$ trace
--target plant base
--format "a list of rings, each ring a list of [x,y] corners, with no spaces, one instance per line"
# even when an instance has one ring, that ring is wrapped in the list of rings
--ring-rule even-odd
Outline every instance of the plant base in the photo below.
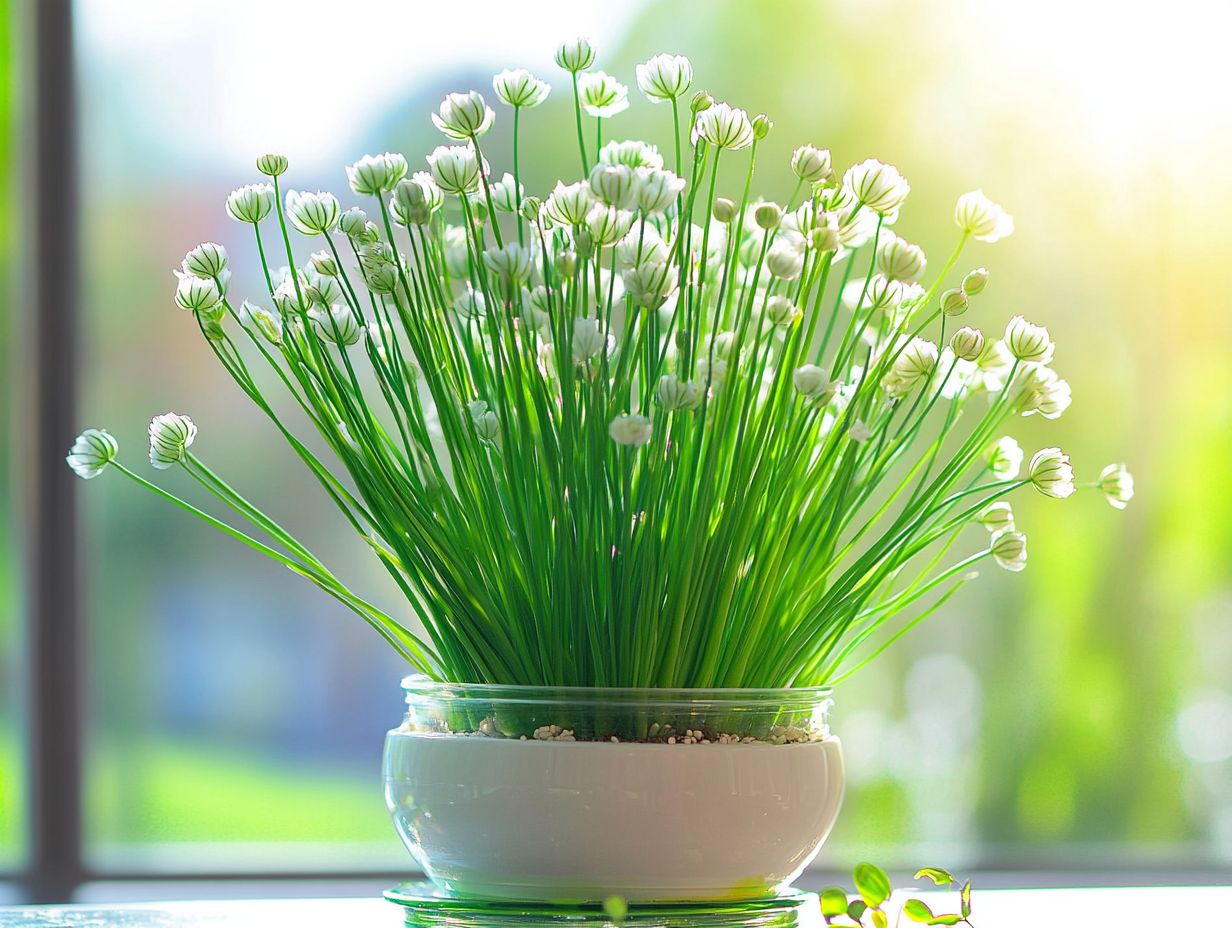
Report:
[[[817,896],[811,893],[788,891],[773,898],[727,903],[676,903],[630,904],[622,917],[614,918],[604,906],[483,900],[443,894],[428,882],[402,884],[385,892],[383,897],[405,909],[405,925],[419,928],[560,928],[566,924],[570,928],[746,928],[819,928],[824,925]]]

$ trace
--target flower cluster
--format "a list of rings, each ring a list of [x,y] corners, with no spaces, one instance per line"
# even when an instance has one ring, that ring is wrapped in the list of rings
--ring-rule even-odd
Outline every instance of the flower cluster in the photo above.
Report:
[[[1067,453],[1053,446],[1028,454],[1007,431],[1021,417],[1061,418],[1072,400],[1049,330],[1019,315],[985,324],[989,270],[957,266],[966,245],[995,243],[1014,231],[1010,214],[978,189],[957,198],[957,247],[936,263],[898,227],[912,189],[898,167],[870,158],[838,171],[827,148],[801,144],[783,166],[797,191],[784,203],[755,197],[751,165],[772,120],[693,90],[694,67],[683,55],[658,54],[636,68],[636,91],[667,115],[668,144],[606,136],[631,103],[629,85],[599,69],[591,43],[576,38],[555,50],[573,106],[580,170],[541,190],[525,189],[519,150],[521,128],[553,88],[523,68],[495,74],[491,90],[512,115],[509,157],[487,150],[497,113],[478,89],[448,94],[430,120],[444,138],[417,163],[396,152],[364,156],[345,169],[350,199],[286,187],[287,157],[268,153],[256,161],[264,180],[236,188],[223,210],[254,238],[266,291],[233,299],[228,251],[214,242],[192,248],[177,271],[173,302],[195,320],[218,361],[279,432],[405,592],[422,634],[357,596],[267,514],[234,491],[196,456],[197,427],[189,417],[167,412],[149,423],[150,464],[186,473],[270,541],[259,541],[156,487],[156,491],[312,581],[368,623],[420,671],[442,679],[563,685],[778,686],[837,681],[858,666],[872,630],[933,611],[986,560],[1012,572],[1026,567],[1028,546],[1008,497],[1027,487],[1058,501],[1089,485],[1120,509],[1134,496],[1133,477],[1118,463],[1081,485]],[[91,428],[73,444],[67,463],[89,479],[111,466],[153,488],[118,462],[115,438]],[[314,441],[297,438],[258,384],[281,383],[318,432]],[[729,161],[750,172],[744,191],[721,188]]]

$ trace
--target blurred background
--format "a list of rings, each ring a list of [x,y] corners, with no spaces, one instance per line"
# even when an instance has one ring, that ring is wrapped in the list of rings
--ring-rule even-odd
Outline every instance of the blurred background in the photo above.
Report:
[[[1129,462],[1139,494],[1124,515],[1087,493],[1063,505],[1026,498],[1018,516],[1033,543],[1026,573],[991,572],[838,693],[835,723],[851,765],[846,810],[818,865],[839,870],[867,858],[901,870],[930,864],[1028,882],[1178,880],[1232,871],[1232,325],[1227,280],[1232,237],[1225,215],[1232,191],[1232,70],[1226,52],[1232,7],[1218,0],[1110,7],[1094,0],[953,0],[925,5],[911,0],[673,0],[438,3],[78,0],[72,6],[80,185],[80,287],[79,422],[53,440],[67,449],[78,427],[106,426],[136,458],[150,415],[172,409],[196,419],[200,454],[361,588],[397,609],[387,581],[172,305],[172,269],[197,241],[218,240],[232,251],[235,293],[258,292],[249,240],[222,209],[228,191],[257,179],[252,159],[268,149],[291,157],[290,185],[333,190],[351,203],[342,166],[371,151],[400,150],[414,163],[440,141],[427,116],[447,90],[489,89],[493,72],[522,65],[557,86],[549,102],[526,117],[525,179],[532,194],[576,170],[564,74],[551,61],[556,42],[581,32],[593,39],[600,66],[634,88],[610,133],[669,141],[670,114],[637,94],[633,66],[661,50],[690,56],[700,89],[775,120],[759,156],[759,193],[784,199],[790,191],[788,153],[802,142],[832,148],[837,168],[871,156],[896,164],[913,186],[897,230],[940,263],[954,242],[951,214],[956,195],[979,186],[1014,214],[1018,231],[1002,244],[971,246],[963,260],[993,271],[972,323],[996,330],[1014,312],[1049,326],[1060,346],[1055,365],[1074,387],[1074,406],[1046,431],[1029,419],[1015,433],[1025,447],[1062,443],[1086,480],[1114,459]],[[409,865],[381,806],[378,767],[383,732],[400,720],[399,661],[376,636],[303,584],[122,481],[100,479],[79,496],[84,609],[81,849],[90,873],[395,872]],[[27,264],[31,177],[33,4],[5,0],[0,23],[0,160],[10,207],[0,211],[0,367],[8,379],[1,424],[0,569],[0,880],[27,865],[27,610],[22,504],[29,480]],[[509,129],[500,111],[487,152],[500,173]]]

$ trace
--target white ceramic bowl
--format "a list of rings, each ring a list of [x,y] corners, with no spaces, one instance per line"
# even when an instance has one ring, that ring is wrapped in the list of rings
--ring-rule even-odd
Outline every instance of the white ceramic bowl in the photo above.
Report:
[[[600,901],[614,895],[633,901],[711,901],[755,898],[780,892],[813,860],[837,818],[845,784],[840,742],[823,729],[796,743],[649,743],[623,740],[553,741],[457,733],[440,731],[439,714],[418,712],[412,693],[407,726],[388,733],[384,763],[386,800],[399,834],[426,874],[445,891],[482,897],[547,901]],[[732,703],[707,702],[688,719],[719,711],[724,722],[733,720]],[[818,690],[816,715],[823,722],[830,701]],[[458,702],[447,700],[449,711],[457,716]]]

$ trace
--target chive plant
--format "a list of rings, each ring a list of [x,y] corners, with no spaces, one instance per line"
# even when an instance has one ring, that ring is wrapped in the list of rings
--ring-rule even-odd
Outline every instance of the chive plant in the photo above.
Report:
[[[1000,339],[952,321],[970,309],[989,278],[980,267],[946,288],[968,242],[998,240],[1013,230],[1010,215],[977,190],[957,200],[957,244],[927,285],[925,254],[892,231],[910,187],[895,167],[870,159],[836,175],[828,151],[805,145],[791,156],[795,193],[782,205],[754,197],[756,152],[772,123],[691,90],[692,68],[683,56],[658,55],[636,69],[639,89],[670,112],[668,156],[647,142],[610,140],[609,120],[628,106],[628,89],[593,66],[591,46],[581,39],[561,45],[555,58],[569,75],[581,178],[539,198],[523,192],[518,146],[521,124],[550,88],[522,69],[496,75],[494,92],[513,112],[512,173],[492,174],[483,139],[495,115],[479,93],[449,94],[432,120],[453,143],[436,149],[418,173],[397,153],[363,157],[346,171],[360,205],[344,210],[333,194],[286,189],[287,158],[268,154],[256,162],[267,181],[238,188],[227,200],[228,215],[251,228],[266,292],[250,302],[230,295],[227,251],[207,242],[186,256],[174,296],[237,385],[282,436],[406,596],[406,609],[393,617],[347,587],[310,550],[197,457],[192,419],[169,412],[150,423],[150,460],[156,468],[179,467],[232,515],[228,523],[121,464],[115,440],[102,429],[83,432],[67,461],[84,478],[110,467],[312,582],[374,628],[419,672],[448,681],[561,686],[786,687],[838,682],[939,607],[988,559],[1011,571],[1024,567],[1027,547],[1006,497],[1029,485],[1056,499],[1076,489],[1068,456],[1048,447],[1029,459],[1003,430],[1018,415],[1059,416],[1070,402],[1070,388],[1049,366],[1054,350],[1047,330],[1015,316]],[[1115,464],[1093,482],[1119,508],[1133,495],[1130,475]],[[742,179],[730,198],[720,195],[720,169],[734,163]],[[292,429],[300,421],[316,431],[329,451],[321,456]]]

